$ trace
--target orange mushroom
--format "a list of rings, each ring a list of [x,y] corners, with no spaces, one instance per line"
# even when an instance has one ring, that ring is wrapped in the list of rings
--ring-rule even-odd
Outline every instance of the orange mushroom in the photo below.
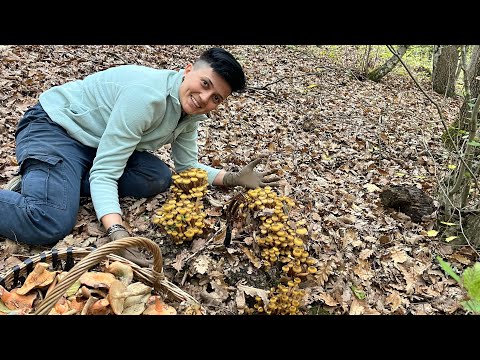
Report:
[[[113,274],[109,273],[90,271],[82,274],[79,280],[81,284],[86,285],[90,287],[97,288],[109,288],[113,282],[118,281]]]
[[[37,296],[37,292],[27,295],[21,295],[17,293],[18,289],[14,289],[10,292],[8,291],[0,285],[0,297],[3,302],[8,309],[13,310],[19,310],[17,309],[28,311],[32,309],[33,303]]]
[[[35,265],[34,270],[28,275],[23,285],[17,290],[17,294],[21,295],[25,295],[31,290],[35,288],[41,288],[50,285],[53,281],[55,277],[55,273],[47,270],[49,268],[49,264],[40,262]]]
[[[175,309],[175,308],[166,304],[161,300],[160,296],[154,295],[155,296],[151,296],[147,304],[149,304],[143,313],[143,315],[176,315],[177,313]]]
[[[111,284],[107,298],[109,300],[112,310],[116,315],[120,315],[123,311],[124,307],[126,287],[120,280],[115,279]]]
[[[89,310],[89,314],[94,315],[105,315],[109,314],[111,310],[109,306],[110,304],[108,299],[104,298],[105,299],[100,299],[93,303],[90,308]]]
[[[117,261],[114,261],[114,262],[107,266],[106,269],[107,272],[112,274],[118,279],[125,285],[128,286],[131,282],[133,279],[133,271],[130,265]]]

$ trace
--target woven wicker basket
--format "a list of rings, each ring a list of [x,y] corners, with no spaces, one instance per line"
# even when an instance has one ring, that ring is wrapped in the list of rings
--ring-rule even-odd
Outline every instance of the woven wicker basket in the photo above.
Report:
[[[69,288],[84,273],[104,260],[120,261],[131,266],[136,280],[153,287],[155,292],[164,296],[172,296],[174,299],[201,307],[197,300],[166,279],[163,272],[163,261],[161,250],[157,244],[148,238],[138,237],[128,237],[105,244],[98,248],[76,248],[70,247],[62,249],[52,249],[26,259],[20,264],[16,265],[4,273],[0,273],[0,285],[9,288],[13,288],[20,284],[33,269],[38,262],[48,262],[55,268],[62,266],[68,273],[37,306],[34,315],[46,315]],[[137,246],[145,247],[154,255],[153,269],[143,268],[128,260],[112,253],[122,249]]]

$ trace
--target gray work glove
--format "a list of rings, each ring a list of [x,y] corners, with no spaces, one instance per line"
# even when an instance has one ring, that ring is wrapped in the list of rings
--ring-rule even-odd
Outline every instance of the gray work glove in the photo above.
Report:
[[[142,267],[148,267],[153,264],[153,260],[146,259],[144,254],[137,248],[126,248],[116,251],[116,254],[128,260],[133,262]],[[108,238],[109,236],[110,241],[113,241],[132,236],[125,229],[120,227],[116,230],[109,232]]]
[[[277,171],[276,169],[263,172],[258,172],[254,170],[255,166],[267,157],[263,156],[254,160],[247,165],[238,172],[226,172],[223,178],[223,185],[227,187],[242,186],[248,189],[254,189],[258,187],[264,187],[268,185],[272,187],[279,186],[279,182],[280,178],[276,176],[269,179],[264,178],[273,174]]]

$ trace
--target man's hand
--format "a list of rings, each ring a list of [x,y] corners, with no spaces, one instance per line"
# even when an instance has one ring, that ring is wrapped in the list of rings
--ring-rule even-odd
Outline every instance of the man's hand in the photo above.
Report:
[[[126,248],[117,251],[116,254],[124,258],[133,262],[142,267],[148,267],[153,264],[153,260],[149,260],[145,259],[145,255],[138,249],[132,248]],[[110,241],[114,241],[131,236],[125,228],[120,225],[116,224],[108,230],[107,229],[107,234],[110,240]]]
[[[223,178],[223,185],[229,187],[238,186],[242,186],[248,189],[253,189],[259,187],[271,186],[274,187],[279,185],[280,178],[276,176],[266,180],[266,177],[273,174],[277,171],[276,169],[263,172],[258,172],[254,170],[255,166],[265,159],[265,156],[262,156],[251,162],[243,168],[237,173],[231,172],[226,172]]]

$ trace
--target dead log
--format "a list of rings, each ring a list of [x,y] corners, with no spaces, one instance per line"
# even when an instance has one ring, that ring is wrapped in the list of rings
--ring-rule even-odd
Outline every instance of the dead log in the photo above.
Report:
[[[394,210],[399,211],[409,216],[413,221],[418,223],[422,221],[422,217],[430,215],[435,211],[435,208],[433,199],[415,186],[393,185],[387,189],[383,190],[380,196],[381,201],[384,207],[395,209]]]

